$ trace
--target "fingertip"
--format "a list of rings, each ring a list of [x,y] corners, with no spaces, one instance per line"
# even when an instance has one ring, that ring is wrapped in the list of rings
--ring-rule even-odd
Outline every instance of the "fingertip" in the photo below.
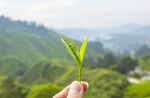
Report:
[[[73,81],[69,90],[67,98],[76,98],[83,97],[84,91],[84,89],[82,85],[79,81]]]
[[[89,86],[88,82],[82,81],[81,83],[84,89],[84,93],[89,87]]]

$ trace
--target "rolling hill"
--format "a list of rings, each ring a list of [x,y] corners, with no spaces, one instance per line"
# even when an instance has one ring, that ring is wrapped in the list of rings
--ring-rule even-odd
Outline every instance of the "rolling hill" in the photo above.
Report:
[[[52,83],[56,84],[59,86],[66,86],[75,80],[78,80],[78,70],[77,66],[65,66],[71,64],[59,63],[63,61],[59,61],[45,60],[47,61],[42,61],[31,68],[24,74],[20,80],[20,83],[22,83],[26,85],[30,85],[34,84],[35,85],[39,84]],[[83,75],[82,80],[85,81],[89,82],[90,86],[87,93],[86,94],[86,98],[94,98],[92,97],[99,98],[99,97],[106,98],[122,98],[124,91],[124,86],[125,88],[128,84],[128,83],[125,76],[120,74],[120,73],[108,70],[100,69],[92,69],[84,68],[83,70],[82,77]]]
[[[40,62],[30,68],[26,72],[21,78],[20,81],[20,83],[23,83],[28,85],[35,84],[48,83],[52,83],[56,81],[60,76],[61,75],[67,71],[69,67],[67,66],[72,64],[68,64],[68,62],[57,60],[44,60]]]
[[[25,65],[30,66],[33,64],[35,64],[40,61],[46,59],[70,59],[70,56],[64,51],[66,51],[57,33],[47,29],[45,26],[34,23],[36,22],[31,22],[15,20],[15,21],[10,19],[3,16],[1,16],[0,19],[0,57],[10,55],[15,56],[21,60]],[[100,55],[100,51],[103,55],[104,50],[101,44],[97,45],[94,44],[96,43],[89,43],[92,45],[89,45],[88,52],[89,55],[94,55],[95,57]],[[100,48],[97,48],[98,52],[94,50],[93,46],[95,46],[96,47],[100,45]],[[82,43],[78,41],[77,43],[80,45]]]
[[[55,58],[59,59],[63,58],[67,58],[67,55],[63,52],[61,51],[65,51],[63,47],[63,46],[59,40],[57,33],[50,31],[48,31],[45,27],[41,25],[37,26],[36,24],[32,23],[25,22],[19,21],[13,21],[9,19],[4,17],[0,17],[0,55],[1,57],[4,56],[12,55],[18,57],[25,65],[29,66],[39,61],[47,58],[51,58],[55,59]]]
[[[26,65],[22,63],[21,60],[20,61],[17,57],[11,56],[3,56],[5,57],[1,57],[0,60],[0,75],[8,76],[11,77],[15,77],[23,75],[25,71],[26,71],[28,67],[26,66],[24,66]]]

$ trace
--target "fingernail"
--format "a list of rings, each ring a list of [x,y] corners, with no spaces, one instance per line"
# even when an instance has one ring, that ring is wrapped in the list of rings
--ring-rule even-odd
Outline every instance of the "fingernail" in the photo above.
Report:
[[[71,85],[71,87],[68,95],[75,94],[77,94],[81,92],[83,88],[81,84],[77,81],[74,81]]]
[[[87,88],[89,88],[89,84],[86,82],[85,82],[87,86]]]
[[[84,81],[81,82],[84,83],[85,83],[87,87],[88,89],[89,87],[89,83]]]

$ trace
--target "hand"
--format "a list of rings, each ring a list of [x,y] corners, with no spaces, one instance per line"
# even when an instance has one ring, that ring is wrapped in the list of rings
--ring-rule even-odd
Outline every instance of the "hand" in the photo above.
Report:
[[[73,81],[75,82],[72,82],[72,84],[68,86],[63,90],[54,96],[53,98],[83,98],[84,94],[88,87],[88,83],[86,82],[81,82],[81,83],[77,81]]]

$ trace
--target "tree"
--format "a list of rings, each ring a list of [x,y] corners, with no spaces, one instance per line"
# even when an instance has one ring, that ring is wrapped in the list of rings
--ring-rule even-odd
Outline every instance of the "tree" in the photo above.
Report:
[[[144,45],[142,46],[138,49],[135,51],[135,57],[137,57],[141,56],[150,52],[150,47],[149,49],[148,45]]]
[[[105,50],[102,43],[100,42],[89,42],[87,46],[87,48],[90,48],[94,51],[102,55],[106,54],[105,53]]]
[[[27,94],[26,89],[27,88],[22,87],[24,86],[16,85],[14,79],[12,78],[5,78],[7,79],[3,80],[0,86],[0,98],[25,98],[26,94]]]
[[[109,53],[110,54],[105,55],[105,56],[102,62],[102,67],[107,68],[111,66],[112,65],[116,64],[117,62],[117,60],[114,55]]]
[[[96,66],[95,62],[92,56],[88,56],[85,60],[85,64],[86,66],[91,68],[95,68]]]
[[[129,71],[134,69],[136,65],[137,67],[138,63],[137,60],[132,59],[130,56],[126,56],[124,57],[123,57],[117,65],[115,65],[114,69],[120,72],[120,73],[127,74]]]
[[[96,64],[96,67],[102,67],[102,63],[103,61],[102,57],[99,57]]]

